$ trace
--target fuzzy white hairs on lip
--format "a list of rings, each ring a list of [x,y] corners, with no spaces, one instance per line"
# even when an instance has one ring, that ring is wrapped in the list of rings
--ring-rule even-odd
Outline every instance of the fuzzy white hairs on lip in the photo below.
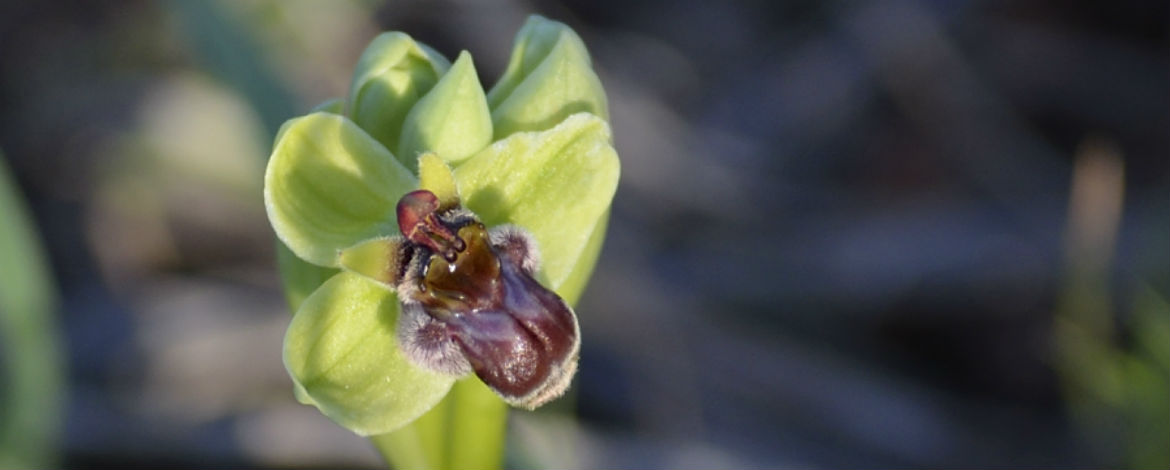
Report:
[[[540,265],[540,254],[538,246],[532,236],[526,231],[513,225],[503,225],[492,228],[489,232],[490,244],[501,250],[501,254],[509,256],[519,255],[520,259],[515,260],[524,272],[530,276],[534,276]]]
[[[410,360],[431,370],[452,376],[462,376],[472,372],[472,367],[455,341],[451,340],[445,327],[425,312],[423,306],[416,302],[403,302],[397,323],[398,339],[402,350]]]

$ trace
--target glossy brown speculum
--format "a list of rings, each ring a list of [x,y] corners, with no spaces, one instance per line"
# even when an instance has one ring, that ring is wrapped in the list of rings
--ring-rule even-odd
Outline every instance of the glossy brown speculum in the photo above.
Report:
[[[533,408],[563,393],[575,371],[579,342],[579,334],[575,315],[559,296],[541,285],[533,277],[535,248],[529,236],[515,228],[486,229],[474,215],[457,207],[441,210],[433,195],[424,190],[405,195],[399,205],[400,227],[408,242],[409,266],[399,289],[404,308],[399,334],[408,355],[424,366],[446,372],[460,372],[463,363],[507,401],[515,405]]]
[[[453,263],[440,256],[432,256],[426,266],[420,287],[421,295],[418,299],[431,313],[446,317],[457,313],[489,309],[498,304],[501,293],[500,284],[500,261],[489,245],[488,233],[482,224],[473,223],[458,229],[458,238],[466,243],[465,250],[458,251]]]

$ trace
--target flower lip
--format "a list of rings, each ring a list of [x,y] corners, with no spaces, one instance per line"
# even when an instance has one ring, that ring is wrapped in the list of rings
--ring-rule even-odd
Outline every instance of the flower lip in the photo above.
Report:
[[[532,409],[561,394],[567,388],[575,370],[579,345],[579,333],[575,315],[560,297],[541,286],[511,258],[501,256],[497,292],[500,297],[492,304],[473,311],[470,315],[456,316],[449,324],[449,329],[479,377],[510,403]]]
[[[457,375],[471,371],[509,403],[531,409],[563,393],[575,372],[579,342],[579,330],[574,312],[559,296],[541,285],[533,277],[537,261],[534,241],[517,227],[499,227],[488,230],[475,215],[457,206],[441,212],[437,198],[429,191],[421,190],[406,194],[398,204],[399,220],[410,254],[409,266],[398,288],[403,307],[398,326],[400,342],[408,357],[427,369]]]

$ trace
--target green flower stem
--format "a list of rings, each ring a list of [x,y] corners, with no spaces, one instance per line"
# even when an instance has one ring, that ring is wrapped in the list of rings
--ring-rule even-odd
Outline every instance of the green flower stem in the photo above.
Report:
[[[54,295],[47,266],[29,217],[12,184],[0,153],[0,260],[4,261],[0,269],[0,352],[3,389],[0,420],[0,468],[54,467],[54,451],[62,397],[63,371],[60,345],[51,316],[54,308]]]
[[[413,423],[398,431],[370,437],[371,441],[387,461],[396,468],[407,469],[475,468],[488,470],[501,468],[506,430],[507,405],[475,377],[468,377],[457,382],[441,402]]]

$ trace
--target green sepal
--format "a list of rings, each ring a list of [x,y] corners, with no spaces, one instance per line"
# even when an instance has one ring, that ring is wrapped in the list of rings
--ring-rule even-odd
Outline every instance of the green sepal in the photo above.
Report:
[[[609,125],[595,115],[580,112],[548,131],[518,133],[493,144],[454,169],[455,178],[465,206],[477,214],[489,226],[511,223],[527,229],[537,241],[541,252],[542,268],[537,279],[555,290],[568,279],[577,261],[581,258],[600,219],[607,211],[616,190],[620,170],[618,157],[610,142]]]
[[[320,266],[337,267],[337,251],[360,241],[397,231],[395,205],[401,196],[417,186],[417,179],[380,144],[343,116],[321,112],[288,121],[284,127],[269,160],[265,176],[264,197],[269,219],[279,239],[300,258]]]
[[[395,330],[399,307],[395,293],[356,274],[341,272],[330,279],[305,300],[291,322],[284,343],[284,364],[299,390],[298,399],[309,402],[338,424],[360,435],[382,434],[396,430],[416,419],[440,401],[454,382],[454,377],[422,369],[409,362],[399,348]]]
[[[284,243],[277,239],[276,244],[278,269],[280,274],[286,300],[290,308],[290,314],[296,311],[303,300],[328,279],[339,271],[334,268],[330,268],[314,265],[297,257]],[[317,112],[323,112],[335,114],[343,114],[346,100],[339,98],[331,98],[320,103],[311,109],[310,113]],[[280,141],[291,120],[285,123],[280,127],[275,141]]]

